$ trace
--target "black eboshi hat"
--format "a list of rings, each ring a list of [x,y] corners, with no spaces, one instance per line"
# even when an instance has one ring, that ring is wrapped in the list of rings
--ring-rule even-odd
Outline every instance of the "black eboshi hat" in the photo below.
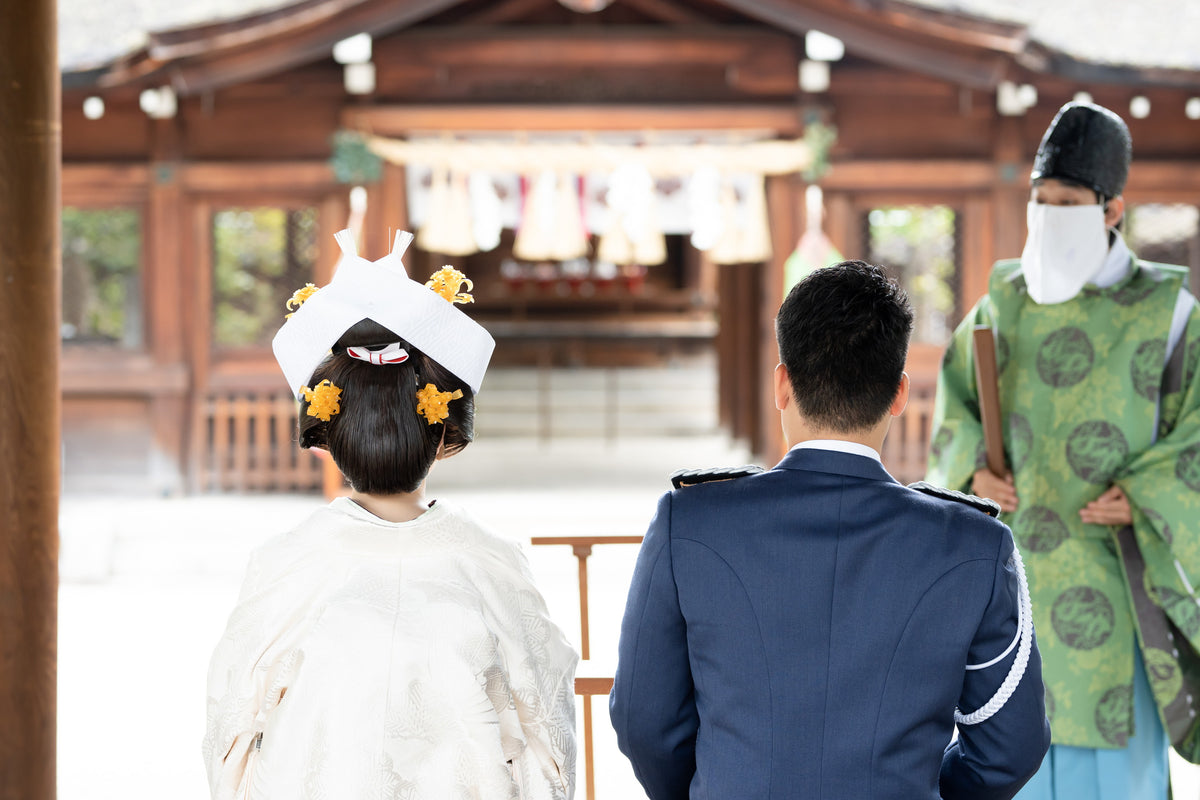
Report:
[[[1106,199],[1121,194],[1126,181],[1131,160],[1131,137],[1125,122],[1112,111],[1094,104],[1071,102],[1061,108],[1044,135],[1035,158],[1031,179],[1066,179],[1092,189]]]

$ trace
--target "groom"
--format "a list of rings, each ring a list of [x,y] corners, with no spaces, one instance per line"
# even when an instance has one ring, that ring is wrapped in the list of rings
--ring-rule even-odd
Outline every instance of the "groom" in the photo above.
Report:
[[[898,800],[1012,797],[1037,769],[1050,743],[1043,688],[1020,559],[993,503],[931,487],[905,488],[885,471],[878,455],[891,420],[905,408],[910,383],[903,371],[913,317],[906,295],[876,267],[853,260],[817,271],[793,287],[775,319],[781,362],[774,372],[774,396],[790,451],[773,470],[691,472],[661,499],[639,554],[625,613],[610,711],[618,742],[650,798],[798,798]]]

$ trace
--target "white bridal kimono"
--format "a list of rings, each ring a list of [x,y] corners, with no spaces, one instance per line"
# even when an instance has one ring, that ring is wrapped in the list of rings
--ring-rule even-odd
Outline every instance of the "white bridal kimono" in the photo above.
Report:
[[[463,511],[440,500],[419,518],[402,524],[382,521],[347,498],[338,498],[289,533],[269,541],[253,554],[237,607],[214,654],[208,678],[208,722],[203,747],[213,800],[256,798],[260,800],[430,800],[514,798],[569,800],[574,790],[575,742],[573,677],[578,657],[550,618],[519,545],[492,534]]]

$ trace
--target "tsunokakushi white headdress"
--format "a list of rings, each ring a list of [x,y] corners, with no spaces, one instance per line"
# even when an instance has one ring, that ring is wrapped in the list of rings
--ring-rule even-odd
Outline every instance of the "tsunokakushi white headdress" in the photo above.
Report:
[[[398,232],[391,252],[374,263],[358,255],[351,232],[343,229],[335,237],[343,253],[330,284],[317,290],[310,285],[296,292],[287,307],[298,306],[272,340],[273,352],[295,396],[301,397],[315,370],[339,338],[357,323],[367,318],[389,329],[466,383],[477,394],[496,343],[484,328],[454,306],[456,302],[470,302],[470,296],[458,292],[462,283],[471,284],[458,271],[444,267],[426,285],[410,279],[401,258],[414,237],[407,231]],[[393,363],[382,352],[373,363]]]

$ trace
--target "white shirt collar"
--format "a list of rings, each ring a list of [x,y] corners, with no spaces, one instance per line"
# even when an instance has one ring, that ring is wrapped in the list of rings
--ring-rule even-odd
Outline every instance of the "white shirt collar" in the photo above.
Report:
[[[842,440],[817,439],[803,441],[793,446],[790,451],[809,449],[833,451],[867,457],[881,463],[881,456],[875,449],[863,444]]]
[[[1108,288],[1118,283],[1126,277],[1131,269],[1132,255],[1121,233],[1113,229],[1113,241],[1101,269],[1090,283],[1101,288]]]

